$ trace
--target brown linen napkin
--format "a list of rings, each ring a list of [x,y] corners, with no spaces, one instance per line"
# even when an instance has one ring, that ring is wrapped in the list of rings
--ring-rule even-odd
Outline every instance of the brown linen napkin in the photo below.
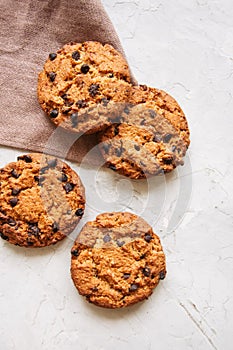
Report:
[[[96,135],[83,136],[77,140],[77,136],[62,129],[58,129],[50,122],[41,109],[37,100],[37,76],[50,52],[54,52],[68,42],[72,41],[81,42],[89,40],[95,40],[113,45],[118,51],[123,52],[120,42],[111,22],[99,0],[0,0],[0,82],[1,86],[0,93],[0,144],[30,151],[47,152],[64,158],[69,148],[67,159],[80,162],[85,154],[96,144]],[[100,162],[101,157],[97,149],[89,158],[89,162],[96,164]]]

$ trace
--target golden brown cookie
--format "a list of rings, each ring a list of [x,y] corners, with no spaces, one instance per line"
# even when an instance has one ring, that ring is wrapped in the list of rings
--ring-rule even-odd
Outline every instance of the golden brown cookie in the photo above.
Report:
[[[177,165],[183,165],[183,159],[190,142],[188,125],[184,113],[176,101],[169,95],[163,91],[143,85],[138,87],[134,86],[131,90],[130,103],[126,105],[121,115],[121,123],[114,123],[102,132],[99,137],[101,152],[108,166],[112,169],[122,174],[134,179],[144,178],[148,176],[172,171]]]
[[[85,205],[85,193],[84,188],[79,177],[67,164],[56,158],[46,155],[33,153],[18,157],[17,161],[10,163],[0,170],[0,233],[2,238],[13,244],[26,247],[42,247],[54,244],[67,236],[75,228],[83,214]]]
[[[119,308],[129,306],[149,297],[161,279],[165,279],[166,271],[165,256],[162,249],[159,238],[153,231],[151,227],[142,218],[130,213],[114,212],[116,213],[105,213],[97,216],[95,221],[89,222],[84,226],[75,242],[71,252],[72,257],[71,262],[71,275],[74,283],[80,294],[86,297],[88,301],[102,307],[111,308]]]
[[[43,71],[39,74],[38,87],[38,98],[42,108],[54,123],[74,132],[78,132],[93,133],[102,129],[106,126],[111,124],[111,118],[113,119],[119,114],[120,102],[124,102],[128,98],[130,91],[130,73],[126,60],[111,45],[90,41],[82,43],[71,43],[66,45],[55,53],[51,53],[44,66]]]

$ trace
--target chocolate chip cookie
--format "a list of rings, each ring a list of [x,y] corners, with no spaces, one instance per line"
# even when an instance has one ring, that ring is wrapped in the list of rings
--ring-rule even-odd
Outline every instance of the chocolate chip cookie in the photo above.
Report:
[[[166,271],[165,256],[162,249],[159,238],[153,231],[151,227],[142,218],[130,213],[115,212],[98,215],[95,221],[86,223],[76,240],[71,251],[71,275],[74,283],[80,294],[86,297],[88,301],[102,307],[111,308],[119,308],[129,306],[149,297],[161,279],[165,279]]]
[[[114,123],[105,130],[99,135],[100,149],[108,167],[115,171],[134,179],[138,179],[164,172],[169,172],[179,165],[183,165],[183,159],[190,142],[188,125],[184,113],[176,101],[169,95],[163,91],[143,85],[138,87],[134,86],[131,90],[131,95],[128,103],[121,114],[120,123]]]
[[[54,244],[64,238],[73,231],[83,215],[85,204],[85,193],[84,188],[79,177],[68,165],[57,158],[46,155],[33,153],[18,157],[17,161],[10,163],[0,170],[0,234],[3,239],[8,241],[13,244],[26,247],[42,247]]]
[[[98,131],[111,124],[112,119],[114,120],[121,112],[121,102],[125,102],[129,95],[131,86],[130,81],[130,73],[126,60],[111,45],[90,41],[82,43],[71,43],[66,45],[55,53],[51,53],[44,66],[43,71],[39,74],[38,87],[38,98],[42,108],[54,123],[74,132],[91,133]]]

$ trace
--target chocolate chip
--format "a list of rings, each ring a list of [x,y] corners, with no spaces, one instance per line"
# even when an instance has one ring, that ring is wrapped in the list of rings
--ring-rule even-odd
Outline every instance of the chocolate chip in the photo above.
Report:
[[[93,293],[94,292],[97,292],[98,290],[98,288],[96,286],[92,288]]]
[[[165,278],[166,274],[166,272],[164,271],[160,271],[159,275],[159,279],[162,280]]]
[[[11,175],[15,178],[17,178],[15,179],[19,178],[20,174],[19,175],[15,169],[12,169],[11,171]]]
[[[86,295],[86,300],[89,302],[91,302],[90,297],[91,299],[91,295],[89,294],[90,295]]]
[[[34,245],[34,242],[27,240],[27,245],[30,246]]]
[[[156,112],[154,110],[150,109],[148,111],[149,113],[151,118],[155,118],[156,116]]]
[[[54,109],[50,111],[50,117],[52,118],[56,118],[58,115],[58,110],[56,109]]]
[[[47,166],[45,166],[41,168],[40,171],[41,174],[43,174],[50,168]]]
[[[82,108],[87,107],[87,103],[83,100],[78,100],[76,103],[76,105],[80,108]]]
[[[55,82],[54,81],[56,77],[56,73],[52,72],[49,72],[48,75],[51,82]]]
[[[171,140],[172,136],[171,134],[166,134],[163,139],[164,142],[167,143]]]
[[[57,54],[55,53],[50,53],[49,56],[49,58],[52,62],[55,58],[56,60]]]
[[[108,153],[110,146],[110,144],[108,144],[104,143],[102,146],[102,147],[106,154],[107,153]]]
[[[130,110],[128,106],[127,105],[124,109],[124,113],[129,114],[130,112]]]
[[[9,217],[8,224],[11,226],[16,226],[16,221],[14,219],[10,218]]]
[[[70,119],[71,117],[72,127],[76,127],[78,123],[78,113],[72,113],[70,117]]]
[[[113,78],[114,76],[113,72],[112,74],[111,72],[108,76],[109,78]]]
[[[119,127],[117,126],[115,126],[114,131],[114,136],[117,136],[119,133]]]
[[[145,119],[142,119],[140,123],[140,125],[144,125],[145,123]]]
[[[37,236],[40,234],[40,231],[37,225],[38,224],[30,223],[28,225],[28,233],[32,235]]]
[[[116,171],[117,170],[115,166],[112,164],[110,164],[109,167],[111,169],[114,171]]]
[[[76,210],[75,215],[79,217],[83,216],[84,212],[84,210],[80,208]]]
[[[61,94],[62,99],[67,100],[68,99],[68,95],[66,93],[62,95]]]
[[[129,278],[131,274],[129,273],[124,273],[123,276],[124,279],[128,279]]]
[[[99,84],[92,84],[89,88],[88,90],[91,97],[93,97],[97,95],[99,87]]]
[[[34,180],[37,182],[39,182],[39,176],[35,175],[37,176],[34,176]]]
[[[177,147],[174,145],[173,144],[171,151],[174,152],[175,151]]]
[[[31,163],[32,162],[32,158],[30,156],[26,155],[25,155],[21,158],[27,163]]]
[[[49,168],[55,168],[57,164],[57,159],[56,158],[48,160],[48,162],[47,163]]]
[[[41,176],[34,176],[35,181],[38,182],[38,185],[41,186],[43,181],[45,180],[45,177]]]
[[[142,269],[142,274],[143,272],[144,276],[149,277],[151,273],[151,272],[150,268],[146,267]]]
[[[120,157],[122,153],[122,148],[119,148],[115,149],[116,156]]]
[[[87,64],[83,64],[81,67],[81,71],[83,74],[87,74],[90,69],[90,68]]]
[[[19,156],[18,155],[17,160],[22,160],[26,162],[27,163],[31,163],[32,162],[32,158],[31,157],[27,155],[22,155],[24,156]]]
[[[171,156],[169,157],[163,158],[163,162],[168,165],[172,164],[173,160],[173,157]]]
[[[110,117],[109,120],[113,123],[121,123],[122,118],[121,114],[120,116],[118,115],[113,118]]]
[[[68,178],[66,174],[64,173],[62,173],[60,179],[60,181],[65,182],[67,182]]]
[[[152,239],[153,237],[149,234],[146,234],[144,237],[145,240],[148,244]]]
[[[145,252],[144,255],[143,253],[140,257],[140,259],[144,259],[146,256]]]
[[[21,189],[15,188],[13,189],[12,190],[12,194],[13,196],[17,196],[19,194],[20,190]]]
[[[134,145],[135,150],[139,151],[140,150],[140,146],[136,145]]]
[[[120,248],[121,247],[126,243],[123,241],[122,241],[117,240],[117,244]]]
[[[8,241],[9,239],[9,237],[5,235],[1,232],[0,231],[0,235],[2,239]]]
[[[159,140],[157,136],[154,136],[152,140],[152,141],[156,143],[162,141],[160,140]]]
[[[135,165],[135,163],[134,162],[130,162],[128,163],[132,166],[130,167],[134,167]]]
[[[104,104],[102,105],[106,107],[108,105],[109,101],[106,97],[105,97],[101,99],[101,103]]]
[[[9,201],[10,205],[13,207],[15,207],[16,206],[18,202],[18,198],[14,197],[15,198],[11,198]]]
[[[59,226],[55,221],[52,225],[52,229],[55,234],[59,229]]]
[[[139,85],[142,90],[145,91],[147,90],[147,86],[143,84],[142,84],[140,85]]]
[[[65,190],[67,194],[72,191],[75,186],[73,183],[68,183],[70,182],[66,183],[63,187]]]
[[[138,289],[138,285],[134,283],[132,284],[131,285],[129,289],[130,292],[136,291]]]
[[[72,58],[77,61],[80,59],[80,55],[79,51],[74,51],[72,54]]]
[[[111,238],[109,234],[107,234],[103,237],[103,241],[106,243],[111,241]]]
[[[76,257],[78,257],[79,253],[77,249],[75,249],[71,251],[71,254]]]
[[[62,109],[62,113],[66,115],[71,111],[71,108],[65,108],[63,107]]]

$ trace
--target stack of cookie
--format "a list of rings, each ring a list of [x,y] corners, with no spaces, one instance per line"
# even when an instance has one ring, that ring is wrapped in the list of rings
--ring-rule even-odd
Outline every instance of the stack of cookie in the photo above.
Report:
[[[72,43],[65,46],[56,53],[51,53],[45,64],[43,71],[39,74],[38,91],[38,96],[40,104],[52,122],[72,132],[79,133],[99,133],[99,147],[108,167],[115,171],[134,179],[144,178],[148,176],[171,171],[177,166],[183,163],[183,158],[189,145],[189,131],[187,121],[182,110],[176,101],[169,95],[163,91],[143,85],[134,87],[130,82],[130,73],[126,60],[111,45],[94,42],[86,42],[81,44]]]
[[[73,133],[98,133],[100,151],[111,169],[131,178],[136,179],[171,171],[178,165],[183,164],[183,158],[189,145],[189,132],[187,122],[183,112],[175,100],[165,92],[145,86],[135,86],[131,84],[129,68],[125,60],[111,45],[94,42],[86,42],[81,44],[72,43],[65,46],[56,53],[50,53],[43,70],[39,75],[38,90],[39,102],[51,121]],[[111,308],[118,308],[131,305],[148,297],[156,286],[166,275],[165,257],[158,237],[144,220],[131,213],[105,213],[98,216],[95,220],[86,224],[77,238],[71,251],[71,273],[74,283],[80,294],[96,305]],[[0,170],[0,236],[10,243],[24,247],[45,247],[60,241],[72,232],[84,214],[85,204],[85,190],[80,178],[66,163],[49,155],[33,153],[18,157],[17,161],[9,164]]]

